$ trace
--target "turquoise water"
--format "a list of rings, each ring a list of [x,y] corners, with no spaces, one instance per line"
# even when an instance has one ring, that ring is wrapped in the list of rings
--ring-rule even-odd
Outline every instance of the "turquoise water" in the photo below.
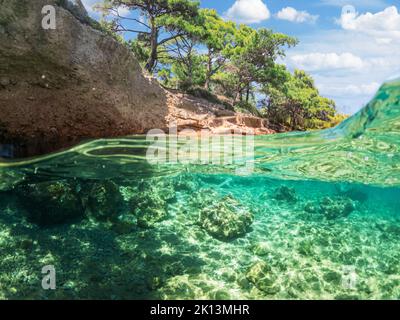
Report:
[[[0,168],[0,299],[333,299],[400,299],[400,81],[393,81],[384,85],[368,106],[336,128],[319,132],[254,137],[254,154],[241,154],[228,164],[204,163],[183,150],[180,154],[181,163],[151,163],[146,156],[152,143],[141,136],[88,142],[62,152],[37,158],[2,162]],[[50,264],[56,269],[56,290],[43,290],[41,269]],[[211,136],[205,146],[216,159],[221,153],[222,139],[213,144]],[[185,137],[175,142],[172,138],[165,147],[180,147],[188,141],[193,145],[198,140]],[[235,142],[249,142],[248,137],[235,137]]]

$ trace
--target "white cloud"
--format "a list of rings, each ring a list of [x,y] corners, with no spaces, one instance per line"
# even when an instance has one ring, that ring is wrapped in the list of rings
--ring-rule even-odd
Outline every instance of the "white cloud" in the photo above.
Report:
[[[307,71],[331,70],[336,69],[360,69],[365,66],[365,62],[359,57],[351,53],[346,52],[341,54],[333,53],[328,53],[312,52],[314,53],[302,54],[294,55],[289,58],[291,65],[295,68],[303,69]]]
[[[396,75],[400,75],[400,65],[399,61],[400,41],[399,9],[383,5],[376,10],[372,8],[367,10],[360,10],[361,6],[357,6],[359,13],[355,10],[343,10],[343,14],[338,21],[340,27],[329,30],[315,30],[299,36],[300,44],[295,48],[289,51],[285,61],[291,71],[295,68],[305,69],[312,75],[322,95],[334,99],[340,111],[351,114],[357,111],[368,103],[375,94],[381,84]],[[341,4],[362,4],[367,5],[367,1],[345,0]],[[332,0],[331,4],[341,2]]]
[[[102,2],[101,0],[81,0],[88,13],[94,16],[98,16],[100,14],[98,11],[94,10],[94,6]],[[128,7],[121,5],[123,6],[118,7],[118,12],[121,17],[127,17],[130,13],[130,11]]]
[[[330,95],[335,96],[344,96],[348,95],[357,96],[373,96],[378,90],[380,86],[381,85],[377,82],[371,82],[373,83],[363,84],[349,84],[342,86],[338,86],[322,85],[318,88],[322,91],[329,92]]]
[[[386,6],[386,4],[385,0],[320,0],[320,3],[323,5],[333,6],[340,7],[351,4],[357,7],[370,8],[380,8]]]
[[[229,20],[231,20],[239,23],[243,23],[250,24],[259,23],[266,20],[270,18],[270,12],[266,4],[261,0],[236,0],[232,7],[228,9],[228,11],[224,13],[224,17]]]
[[[379,44],[390,44],[393,40],[390,38],[377,38],[376,41]]]
[[[99,2],[99,0],[81,0],[82,3],[88,12],[89,13],[94,13],[95,11],[93,10],[93,6]]]
[[[351,85],[349,85],[344,88],[344,90],[346,94],[363,95],[374,95],[378,90],[380,86],[380,84],[376,82],[373,82],[369,84]]]
[[[299,11],[292,7],[286,7],[281,10],[276,15],[278,19],[285,20],[293,22],[302,23],[304,22],[315,23],[316,21],[319,17],[318,15],[312,15],[306,11]]]
[[[369,12],[362,14],[357,13],[355,10],[343,11],[341,17],[336,22],[344,29],[359,32],[366,33],[377,39],[378,43],[382,43],[382,41],[386,43],[390,42],[393,39],[400,39],[400,14],[395,6],[392,6],[374,14]]]
[[[125,17],[129,16],[131,12],[130,11],[128,7],[121,5],[122,6],[118,7],[118,12],[120,16]]]
[[[371,36],[365,33],[345,30],[341,29],[323,30],[316,30],[300,37],[300,44],[295,48],[289,51],[285,60],[290,70],[303,67],[312,75],[322,95],[334,99],[337,104],[339,110],[347,114],[352,114],[367,104],[375,94],[379,83],[381,84],[396,75],[400,75],[400,67],[398,55],[400,51],[400,41],[393,41],[389,43],[377,44]],[[358,68],[340,68],[324,66],[321,62],[312,66],[312,61],[304,64],[303,66],[295,63],[292,59],[293,56],[304,56],[315,53],[334,53],[338,56],[347,52],[362,60],[362,67]],[[308,60],[313,60],[311,55]],[[311,65],[312,69],[306,69],[307,68]]]

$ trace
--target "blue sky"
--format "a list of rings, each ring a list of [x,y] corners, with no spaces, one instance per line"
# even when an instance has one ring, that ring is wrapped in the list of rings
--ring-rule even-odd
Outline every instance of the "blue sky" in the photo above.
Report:
[[[300,42],[298,46],[288,51],[286,59],[281,62],[286,64],[289,69],[299,68],[307,71],[313,76],[322,94],[335,100],[337,104],[339,111],[351,114],[357,111],[371,99],[382,82],[390,78],[400,75],[400,0],[320,0],[316,1],[296,0],[201,0],[201,6],[215,9],[226,18],[241,23],[245,23],[255,28],[265,27],[297,37]],[[99,0],[83,0],[90,12],[90,6]]]

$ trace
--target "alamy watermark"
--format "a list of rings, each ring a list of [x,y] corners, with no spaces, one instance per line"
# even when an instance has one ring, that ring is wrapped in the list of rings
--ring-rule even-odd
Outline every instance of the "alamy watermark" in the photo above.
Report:
[[[198,131],[190,129],[186,129],[178,132],[176,123],[171,123],[169,127],[168,133],[160,129],[153,129],[148,132],[146,139],[150,144],[146,154],[146,159],[151,165],[174,164],[181,164],[234,166],[237,174],[246,175],[252,173],[254,168],[254,135],[245,135],[239,130],[233,130],[226,134],[212,134],[207,130],[202,130]]]
[[[50,5],[46,5],[42,8],[41,12],[43,16],[44,15],[42,19],[42,28],[45,30],[50,30],[48,29],[55,30],[56,28],[56,10],[54,6]]]
[[[350,290],[356,290],[357,288],[357,274],[354,266],[343,266],[342,269],[342,284],[343,288]]]
[[[54,265],[47,265],[43,267],[41,272],[44,276],[42,279],[42,286],[43,290],[55,290],[56,288],[56,271]]]

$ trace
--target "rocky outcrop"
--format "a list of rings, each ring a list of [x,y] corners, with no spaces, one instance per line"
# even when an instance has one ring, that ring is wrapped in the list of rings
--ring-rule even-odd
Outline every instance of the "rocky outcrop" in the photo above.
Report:
[[[190,130],[198,132],[201,129],[202,133],[217,134],[247,134],[251,135],[268,134],[274,133],[274,131],[268,128],[268,120],[228,110],[222,105],[211,103],[204,99],[196,98],[192,96],[184,94],[175,94],[169,94],[169,110],[170,114],[168,119],[176,124],[178,131],[182,134],[190,134]]]
[[[24,155],[49,151],[61,147],[73,144],[85,138],[109,137],[134,133],[142,133],[151,128],[165,128],[168,111],[166,92],[152,79],[143,75],[141,67],[127,48],[112,38],[93,28],[88,18],[86,24],[81,10],[71,10],[71,3],[63,8],[60,1],[50,0],[0,0],[0,76],[1,80],[0,103],[0,134],[2,143],[11,143],[15,146],[17,154]],[[42,25],[43,15],[41,11],[44,5],[53,5],[56,9],[56,30],[43,30]]]
[[[256,133],[262,121],[228,112],[221,106],[213,105],[185,96],[180,96],[167,91],[160,87],[156,80],[144,75],[142,69],[129,49],[97,28],[95,23],[90,19],[79,0],[0,0],[0,156],[28,156],[47,152],[72,145],[84,139],[93,138],[121,136],[137,133],[144,133],[150,129],[156,128],[165,129],[170,121],[176,120],[179,130],[185,128],[206,129],[213,133],[239,128],[244,133]],[[56,10],[56,29],[42,29],[42,8],[46,5],[53,5]]]

